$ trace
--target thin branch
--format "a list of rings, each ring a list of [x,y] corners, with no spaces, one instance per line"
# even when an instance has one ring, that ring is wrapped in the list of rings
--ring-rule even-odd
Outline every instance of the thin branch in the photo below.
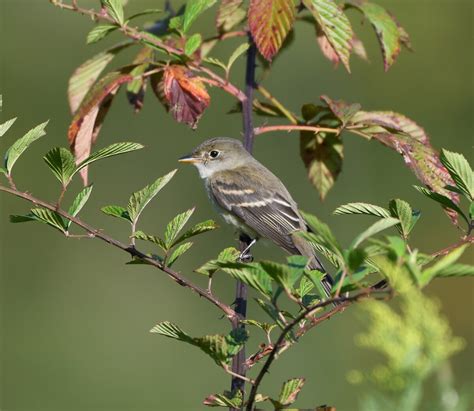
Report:
[[[341,130],[336,128],[331,128],[314,126],[304,125],[276,125],[272,126],[264,126],[258,127],[254,129],[254,134],[257,135],[275,131],[285,131],[289,132],[294,131],[311,131],[315,133],[324,132],[336,134],[340,134]]]
[[[376,293],[378,294],[382,293],[386,294],[390,290],[366,290],[355,295],[338,297],[332,298],[321,302],[305,310],[283,329],[267,359],[256,378],[251,390],[248,400],[246,408],[247,411],[252,411],[258,389],[263,378],[268,371],[287,335],[299,322],[314,315],[318,310],[329,305],[337,304],[336,306],[320,317],[312,320],[303,334],[309,329],[327,319],[346,308],[350,303],[355,302],[368,297]]]
[[[223,367],[224,371],[236,379],[246,382],[247,382],[253,385],[255,383],[254,380],[251,379],[243,375],[237,373],[233,371],[227,366]]]
[[[474,236],[466,236],[456,243],[438,251],[431,254],[434,257],[438,257],[443,256],[447,254],[453,250],[465,244],[474,244]]]
[[[259,92],[285,115],[291,123],[295,125],[298,124],[298,120],[296,116],[290,111],[265,88],[261,85],[258,85],[257,89]]]
[[[224,312],[225,316],[230,320],[232,324],[238,324],[238,315],[231,307],[222,302],[212,294],[189,281],[179,273],[167,267],[133,247],[126,245],[119,241],[107,235],[100,230],[89,225],[78,218],[70,215],[62,209],[57,209],[55,205],[40,200],[28,193],[19,191],[16,189],[0,185],[0,191],[6,192],[28,201],[34,204],[55,212],[82,228],[92,236],[126,252],[133,256],[141,259],[164,272],[176,282],[182,286],[190,289],[194,292],[212,303],[217,307]]]

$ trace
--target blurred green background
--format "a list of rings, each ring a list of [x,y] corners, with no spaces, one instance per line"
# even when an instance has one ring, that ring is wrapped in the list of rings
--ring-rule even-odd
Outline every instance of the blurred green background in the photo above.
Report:
[[[28,204],[1,193],[0,198],[1,345],[1,410],[32,410],[94,411],[131,410],[194,410],[206,408],[200,404],[206,395],[229,388],[229,377],[196,349],[147,332],[158,321],[171,320],[194,335],[226,331],[228,325],[213,306],[172,282],[160,271],[140,266],[126,266],[127,256],[96,240],[67,240],[41,224],[10,225],[8,214],[27,212]],[[463,152],[472,160],[473,112],[473,4],[471,0],[377,1],[387,6],[410,33],[415,53],[403,52],[391,71],[384,74],[375,36],[368,24],[361,25],[358,13],[351,13],[355,29],[367,45],[371,64],[352,58],[351,76],[340,67],[334,70],[317,49],[312,28],[303,22],[296,25],[296,42],[275,61],[272,74],[263,84],[296,112],[304,102],[317,102],[321,94],[361,103],[365,109],[389,109],[406,114],[425,127],[435,146]],[[85,46],[85,37],[92,25],[87,18],[55,8],[45,0],[0,0],[1,31],[0,50],[0,92],[3,96],[2,122],[16,115],[20,118],[0,143],[3,149],[33,126],[49,118],[48,135],[34,145],[16,166],[17,186],[52,201],[60,189],[41,158],[51,146],[66,146],[66,131],[71,118],[66,100],[67,79],[76,67],[99,50],[120,38],[118,33],[99,45]],[[301,207],[328,221],[345,245],[370,219],[330,215],[336,206],[353,200],[386,205],[390,198],[402,197],[424,213],[414,235],[413,244],[429,253],[454,242],[460,235],[440,210],[411,188],[417,182],[398,155],[379,144],[346,134],[344,170],[324,204],[307,180],[299,155],[298,134],[275,133],[257,137],[254,154],[285,182]],[[135,116],[122,93],[116,100],[101,131],[98,146],[129,140],[146,144],[146,150],[101,162],[90,170],[95,192],[82,215],[86,221],[125,241],[129,233],[126,224],[100,214],[99,208],[106,204],[125,204],[130,194],[177,166],[176,159],[209,136],[241,136],[241,117],[225,114],[234,102],[220,90],[212,90],[212,102],[195,132],[174,122],[150,93],[146,97],[143,111]],[[327,403],[342,411],[354,410],[361,390],[346,382],[346,372],[354,368],[364,369],[380,359],[354,345],[354,335],[364,327],[353,308],[316,329],[276,363],[262,388],[265,393],[275,394],[284,379],[304,375],[308,380],[300,398],[301,407]],[[467,348],[452,360],[458,387],[474,380],[473,282],[468,279],[437,280],[426,290],[440,300],[456,334],[467,340]],[[145,212],[140,227],[150,233],[162,233],[165,223],[178,212],[197,205],[193,222],[215,217],[194,168],[181,166],[177,175]],[[204,283],[192,270],[235,242],[232,230],[225,227],[200,238],[176,267],[197,282]],[[222,275],[215,280],[216,292],[229,302],[233,301],[234,281]],[[162,0],[130,0],[126,12],[162,7]],[[256,258],[284,258],[278,250],[260,245],[255,250]],[[194,29],[212,35],[212,16],[200,20]],[[228,56],[241,39],[216,48],[215,56]],[[243,60],[234,65],[232,80],[241,85]],[[250,316],[261,316],[260,309],[250,302]],[[115,65],[130,58],[130,51],[115,61]],[[79,0],[80,4],[94,6],[97,2]],[[78,180],[70,191],[80,190]]]

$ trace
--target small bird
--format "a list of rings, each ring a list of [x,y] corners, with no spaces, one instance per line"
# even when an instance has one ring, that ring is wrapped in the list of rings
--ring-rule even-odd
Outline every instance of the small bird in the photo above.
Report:
[[[293,255],[302,255],[309,258],[308,268],[326,272],[323,266],[315,254],[314,249],[309,242],[295,233],[299,231],[308,231],[308,228],[298,209],[297,205],[284,185],[275,175],[257,160],[247,151],[239,140],[231,138],[219,137],[207,140],[195,148],[191,154],[181,157],[178,161],[195,165],[205,183],[206,190],[211,201],[226,222],[236,227],[240,235],[252,240],[248,246],[241,254],[242,259],[250,248],[259,238],[265,238],[272,241],[281,248]],[[331,278],[327,273],[323,281],[323,286],[329,297],[333,282]]]

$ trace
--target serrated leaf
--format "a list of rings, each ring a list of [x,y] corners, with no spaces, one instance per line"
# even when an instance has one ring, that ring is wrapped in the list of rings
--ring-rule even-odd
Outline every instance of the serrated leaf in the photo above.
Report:
[[[364,214],[383,218],[390,217],[390,212],[386,209],[382,207],[375,205],[367,203],[359,202],[350,203],[337,207],[332,214],[339,215]]]
[[[186,55],[188,56],[192,56],[195,51],[199,48],[202,42],[202,38],[200,33],[195,33],[187,39],[184,49]]]
[[[144,232],[140,231],[136,231],[133,236],[134,238],[139,239],[145,241],[151,242],[158,245],[161,248],[165,251],[168,251],[167,247],[165,243],[160,237],[146,234]]]
[[[108,205],[110,206],[105,206],[101,208],[101,211],[107,215],[125,220],[129,222],[132,222],[127,210],[123,207],[114,205]]]
[[[155,182],[147,186],[141,190],[135,193],[130,197],[129,202],[127,208],[128,212],[133,223],[137,222],[140,215],[144,209],[148,204],[158,193],[173,177],[177,170],[175,169],[162,177],[158,178]]]
[[[219,6],[216,17],[216,23],[217,29],[221,32],[226,32],[230,30],[245,19],[246,15],[245,10],[241,7],[244,0],[222,0]]]
[[[389,208],[393,218],[399,218],[400,222],[401,233],[406,240],[410,232],[413,227],[413,221],[412,219],[413,211],[410,205],[406,202],[402,200],[398,199],[394,199],[389,202]]]
[[[310,235],[306,238],[313,238],[325,246],[332,252],[338,255],[342,256],[342,249],[339,243],[332,232],[328,225],[324,223],[314,215],[308,213],[302,212],[303,217],[311,229],[313,233],[305,233]],[[300,233],[305,237],[304,231]]]
[[[188,230],[184,233],[177,239],[173,242],[173,245],[180,243],[185,240],[194,236],[199,235],[206,232],[211,231],[219,227],[218,226],[213,220],[206,220],[206,221],[196,224],[195,226]]]
[[[217,0],[188,0],[184,13],[182,26],[184,32],[187,32],[195,20],[206,10],[211,7],[215,4]]]
[[[239,262],[225,262],[217,261],[216,265],[225,272],[234,278],[241,281],[260,292],[267,297],[270,298],[272,294],[272,289],[271,278],[258,264],[250,263],[247,264]]]
[[[220,265],[217,264],[219,263],[236,262],[240,254],[240,253],[235,247],[229,247],[220,252],[217,259],[211,260],[207,262],[200,267],[193,271],[197,273],[202,274],[208,276],[212,276],[216,271],[220,269]]]
[[[227,71],[230,71],[231,67],[240,56],[247,51],[250,45],[248,43],[244,43],[237,47],[231,55],[227,64]]]
[[[31,214],[23,215],[10,215],[9,217],[9,221],[12,223],[21,223],[35,221],[39,221],[39,219],[34,215],[30,213]]]
[[[232,408],[241,409],[243,402],[243,395],[241,390],[237,390],[237,391],[233,396],[231,392],[224,392],[224,394],[212,394],[205,398],[202,404],[212,407],[227,407]]]
[[[474,201],[474,173],[465,157],[461,154],[448,151],[443,148],[440,159],[442,163],[448,171],[456,184],[456,187],[460,189],[470,201]]]
[[[173,244],[178,235],[191,216],[194,212],[195,208],[193,208],[179,214],[172,219],[168,224],[165,230],[165,243],[169,249]]]
[[[164,321],[154,326],[150,331],[152,333],[157,333],[167,337],[187,342],[192,338],[175,324],[168,321]]]
[[[462,264],[457,264],[452,264],[437,271],[435,275],[437,277],[453,277],[470,276],[474,276],[474,265]]]
[[[259,299],[255,299],[255,300],[260,307],[272,318],[279,327],[280,329],[284,329],[285,325],[278,313],[277,309],[271,304],[263,300]]]
[[[377,268],[371,267],[363,267],[358,270],[350,275],[345,276],[340,291],[342,293],[352,291],[361,287],[361,282],[365,278],[370,274],[378,271]],[[339,288],[342,272],[343,271],[339,271],[337,275],[335,276],[334,280],[334,284],[332,288],[332,292],[336,292]]]
[[[350,72],[350,68],[349,61],[352,48],[352,41],[354,34],[349,20],[337,3],[332,0],[302,0],[305,7],[312,13],[318,24],[328,41],[348,72]]]
[[[73,202],[68,211],[68,214],[74,217],[78,215],[78,214],[82,209],[88,200],[91,194],[93,187],[94,186],[90,185],[81,190],[75,198]],[[66,225],[66,227],[68,230],[71,224],[71,220],[67,220]]]
[[[385,71],[387,71],[395,61],[401,49],[401,33],[397,24],[393,17],[380,5],[363,0],[346,0],[346,3],[355,7],[361,11],[374,28],[382,50]]]
[[[280,285],[289,292],[295,292],[295,284],[302,276],[308,261],[308,258],[303,256],[292,256],[288,258],[288,265],[278,263],[271,261],[261,261],[259,264],[262,269]]]
[[[420,281],[420,285],[424,286],[429,283],[432,279],[445,270],[449,270],[449,267],[455,263],[461,256],[467,248],[469,244],[465,244],[459,247],[458,247],[446,255],[442,257],[430,267],[422,271]]]
[[[190,249],[193,244],[192,242],[186,242],[176,247],[173,251],[170,256],[167,260],[167,266],[171,267],[176,261],[181,256]]]
[[[124,16],[123,5],[122,0],[101,0],[102,5],[106,8],[108,15],[119,24],[122,26],[124,23]]]
[[[360,111],[361,105],[357,103],[349,104],[341,100],[334,100],[323,94],[320,98],[328,107],[337,118],[340,122],[342,127],[345,127],[350,120]]]
[[[46,134],[45,130],[44,130],[48,123],[48,120],[27,132],[24,136],[17,140],[7,151],[5,155],[5,168],[10,175],[14,165],[18,159],[29,146],[35,141]]]
[[[400,223],[400,220],[392,217],[388,217],[377,221],[368,228],[358,235],[353,241],[350,246],[350,249],[354,249],[360,245],[364,241],[376,234],[382,231],[395,225]]]
[[[102,24],[96,26],[88,33],[86,41],[87,44],[92,44],[97,42],[103,39],[104,38],[113,31],[114,31],[120,27],[114,24]]]
[[[225,63],[216,58],[211,57],[207,57],[203,59],[205,60],[204,61],[208,63],[221,68],[226,71],[227,71],[227,67]]]
[[[311,280],[310,280],[305,276],[301,278],[301,279],[299,287],[297,291],[298,295],[302,298],[310,292],[315,286]]]
[[[285,382],[283,385],[280,393],[278,402],[284,406],[290,405],[296,401],[297,397],[303,386],[305,382],[305,378],[294,378]]]
[[[319,299],[323,299],[327,297],[327,292],[323,286],[322,284],[322,280],[326,277],[326,274],[318,270],[305,270],[305,275],[314,285],[318,294]],[[309,301],[306,301],[306,305],[307,303]]]
[[[36,217],[37,220],[47,224],[52,227],[57,229],[63,233],[67,231],[67,226],[65,220],[57,213],[53,211],[47,209],[41,208],[31,209],[31,214]]]
[[[266,60],[271,61],[278,52],[291,29],[295,18],[295,9],[293,1],[279,0],[251,0],[248,12],[248,24],[253,39],[260,53]]]
[[[5,122],[0,125],[0,137],[2,137],[10,128],[13,125],[17,118],[15,117]]]
[[[277,325],[276,324],[272,324],[251,319],[245,319],[247,320],[242,320],[239,322],[247,325],[251,325],[256,327],[267,333],[271,332]]]
[[[127,83],[126,88],[126,93],[128,101],[134,109],[135,113],[137,113],[143,108],[145,93],[147,82],[143,75],[150,66],[150,64],[154,62],[154,50],[148,47],[143,47],[137,54],[132,63],[137,65],[135,66],[130,73],[135,79]]]
[[[52,149],[44,156],[44,160],[50,169],[56,177],[61,183],[63,187],[66,187],[69,183],[77,170],[73,155],[68,149],[61,147],[57,147]]]
[[[118,53],[133,44],[132,42],[125,42],[117,45],[96,55],[85,62],[75,70],[69,80],[68,87],[68,99],[70,108],[72,115],[76,112],[84,98],[105,68],[114,58]]]

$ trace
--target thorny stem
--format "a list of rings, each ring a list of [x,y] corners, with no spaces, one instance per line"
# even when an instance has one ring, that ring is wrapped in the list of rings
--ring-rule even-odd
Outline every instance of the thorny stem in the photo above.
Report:
[[[74,223],[86,231],[93,237],[97,238],[107,243],[128,253],[134,257],[140,258],[156,268],[164,272],[181,286],[191,289],[195,293],[209,301],[224,312],[225,316],[234,324],[238,324],[238,315],[232,308],[207,291],[192,283],[179,273],[162,264],[158,261],[148,256],[135,248],[125,244],[107,235],[101,231],[89,225],[78,218],[70,215],[65,211],[61,209],[57,209],[55,205],[40,200],[28,193],[19,191],[19,190],[0,185],[0,191],[6,192],[28,201],[34,204],[55,212]]]
[[[368,297],[374,294],[384,294],[391,293],[391,290],[374,290],[370,289],[351,296],[335,297],[321,302],[313,306],[306,309],[283,329],[274,345],[272,350],[262,368],[256,378],[251,390],[247,403],[246,410],[252,411],[258,389],[263,378],[268,371],[280,348],[284,345],[284,341],[288,333],[304,319],[312,317],[318,310],[329,305],[338,304],[320,317],[311,319],[310,324],[302,328],[297,335],[298,337],[302,335],[311,328],[339,312],[344,310],[349,304]]]

